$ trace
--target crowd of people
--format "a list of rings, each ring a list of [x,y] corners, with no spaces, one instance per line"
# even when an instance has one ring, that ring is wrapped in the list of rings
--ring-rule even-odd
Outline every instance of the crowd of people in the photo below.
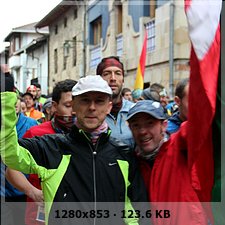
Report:
[[[2,113],[1,143],[2,171],[1,178],[6,177],[5,186],[1,184],[1,197],[6,202],[28,202],[26,207],[21,207],[21,218],[16,217],[14,222],[12,214],[9,220],[10,203],[2,215],[5,219],[5,225],[20,224],[32,225],[43,224],[43,220],[48,224],[79,224],[79,220],[64,220],[60,217],[55,218],[55,212],[60,209],[57,203],[74,202],[78,203],[87,202],[79,205],[79,209],[85,210],[88,203],[94,203],[91,208],[97,211],[99,202],[122,202],[125,215],[119,218],[116,223],[123,224],[172,224],[176,225],[203,224],[213,224],[213,218],[209,206],[201,204],[201,195],[212,190],[197,190],[192,186],[188,166],[188,156],[192,150],[187,147],[188,131],[188,94],[190,82],[188,78],[181,80],[176,86],[174,100],[170,103],[165,87],[155,82],[141,92],[124,88],[124,70],[123,63],[116,57],[112,56],[103,59],[96,68],[96,75],[89,75],[76,81],[67,79],[56,84],[51,95],[46,100],[41,95],[41,86],[37,84],[29,86],[23,95],[16,94],[11,75],[5,72],[5,87],[1,94]],[[97,217],[88,217],[86,224],[102,224]],[[155,214],[159,210],[169,210],[165,217],[156,218]],[[108,220],[107,224],[115,224],[115,217]],[[45,218],[41,218],[40,212],[44,206]],[[137,202],[144,204],[138,212]],[[15,192],[8,196],[9,186]],[[151,216],[146,216],[147,209],[151,210]],[[128,216],[131,211],[136,216]]]

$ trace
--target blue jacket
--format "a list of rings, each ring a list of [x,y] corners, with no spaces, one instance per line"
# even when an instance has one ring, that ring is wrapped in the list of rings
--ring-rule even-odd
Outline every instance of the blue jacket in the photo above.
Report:
[[[174,113],[171,117],[168,118],[167,132],[170,134],[174,133],[178,131],[182,122],[179,116],[179,112]]]
[[[111,130],[112,131],[111,136],[125,143],[131,147],[132,148],[134,148],[134,140],[127,121],[126,122],[128,112],[130,108],[134,105],[134,103],[127,100],[123,99],[122,107],[117,116],[117,118],[115,118],[112,114],[108,114],[106,121]]]
[[[5,166],[1,161],[1,196],[10,197],[12,197],[24,195],[25,194],[19,191],[10,184],[5,177]],[[23,136],[29,128],[38,124],[36,120],[26,116],[22,113],[20,113],[18,117],[18,121],[17,122],[16,127],[18,138],[22,138]],[[5,184],[5,185],[2,184],[6,183]]]

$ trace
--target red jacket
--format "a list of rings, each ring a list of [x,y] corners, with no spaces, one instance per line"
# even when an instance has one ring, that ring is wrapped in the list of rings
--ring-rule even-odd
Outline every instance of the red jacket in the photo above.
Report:
[[[52,125],[51,121],[48,121],[41,124],[33,127],[33,128],[28,130],[24,135],[23,138],[31,138],[35,136],[42,136],[46,134],[54,134],[56,133],[52,126]],[[27,197],[27,203],[26,210],[25,221],[26,225],[43,225],[43,222],[40,222],[36,220],[38,208],[31,198]],[[39,179],[37,175],[35,174],[30,174],[28,179],[31,184],[37,188],[41,190],[41,187]]]
[[[154,224],[191,225],[202,225],[207,224],[207,218],[211,218],[211,215],[206,216],[205,212],[199,198],[198,193],[207,192],[211,193],[211,190],[206,190],[203,188],[200,190],[196,190],[192,187],[190,179],[192,175],[195,181],[199,179],[193,171],[190,176],[190,173],[188,167],[187,136],[187,123],[184,123],[179,131],[171,136],[169,140],[162,145],[152,167],[150,165],[146,160],[140,158],[140,167],[149,195],[149,200],[152,206],[152,217]],[[157,210],[163,210],[158,218],[157,217]],[[170,217],[165,219],[168,215],[166,210],[169,210]],[[209,196],[208,193],[205,194]],[[161,216],[165,217],[161,218]]]

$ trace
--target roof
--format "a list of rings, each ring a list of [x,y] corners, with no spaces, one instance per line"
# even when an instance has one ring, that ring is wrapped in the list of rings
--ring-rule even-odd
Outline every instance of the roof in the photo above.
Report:
[[[37,23],[35,27],[40,28],[51,25],[54,22],[63,14],[67,12],[70,8],[71,10],[71,6],[77,6],[79,1],[71,0],[64,0],[61,2],[52,10],[42,19]]]
[[[14,34],[23,33],[37,33],[35,27],[35,26],[37,23],[38,22],[35,22],[28,24],[18,27],[13,28],[11,32],[5,37],[4,41],[10,41],[10,39]],[[47,34],[49,33],[48,27],[44,27],[40,30],[39,31],[40,33]]]
[[[43,36],[38,38],[34,40],[33,41],[29,46],[28,44],[28,48],[27,46],[26,51],[31,51],[35,49],[36,49],[41,46],[45,43],[47,43],[47,38],[49,37],[45,36]]]
[[[47,40],[48,36],[43,36],[41,37],[40,37],[36,39],[35,39],[30,43],[17,51],[12,54],[16,55],[21,54],[25,49],[28,53],[29,52],[33,50],[36,49],[42,45],[46,42],[47,44]]]

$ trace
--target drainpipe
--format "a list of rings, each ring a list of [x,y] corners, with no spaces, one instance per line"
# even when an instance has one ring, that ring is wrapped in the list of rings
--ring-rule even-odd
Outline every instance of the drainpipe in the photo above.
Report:
[[[83,72],[82,76],[85,77],[86,75],[86,27],[87,11],[87,5],[86,7],[87,2],[88,1],[84,0],[84,16],[83,20],[84,18],[83,25],[84,29],[83,36]]]
[[[174,80],[174,19],[175,7],[174,0],[171,0],[170,5],[170,26],[169,43],[169,97],[172,98],[173,98]]]
[[[50,63],[49,54],[50,56],[49,51],[50,51],[49,48],[49,34],[45,34],[40,32],[39,31],[37,27],[35,27],[35,32],[45,37],[46,37],[47,47],[47,57],[48,63],[47,61],[48,66],[47,64],[48,68],[48,72],[47,83],[47,94],[49,94],[49,88],[50,80],[49,82],[50,76],[49,77],[50,72],[50,68],[49,67]]]

